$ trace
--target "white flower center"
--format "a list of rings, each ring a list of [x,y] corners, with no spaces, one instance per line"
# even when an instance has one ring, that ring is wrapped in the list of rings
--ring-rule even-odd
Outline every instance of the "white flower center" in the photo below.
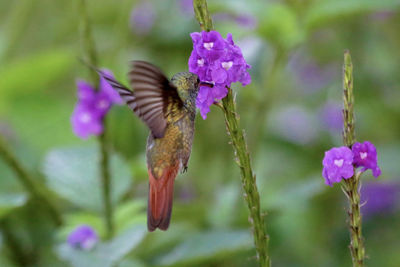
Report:
[[[222,62],[221,64],[224,69],[228,70],[232,67],[233,63],[234,62],[231,61],[227,62]]]
[[[334,160],[334,164],[339,167],[342,167],[344,160],[342,159],[338,160]]]
[[[207,42],[209,43],[205,43],[203,44],[204,48],[208,49],[206,50],[211,50],[213,47],[214,43],[212,42]]]
[[[91,115],[87,112],[85,112],[81,114],[79,118],[82,123],[87,123],[91,121]]]
[[[198,58],[197,63],[199,67],[203,67],[204,65],[204,59],[199,59]]]
[[[97,105],[99,107],[97,108],[104,109],[108,107],[108,101],[107,101],[103,99],[104,100],[99,101]]]
[[[83,249],[87,251],[91,250],[94,247],[97,242],[96,238],[91,238],[84,240],[81,245],[82,249]]]
[[[363,161],[365,158],[367,158],[367,154],[368,156],[367,152],[360,152],[360,156]]]

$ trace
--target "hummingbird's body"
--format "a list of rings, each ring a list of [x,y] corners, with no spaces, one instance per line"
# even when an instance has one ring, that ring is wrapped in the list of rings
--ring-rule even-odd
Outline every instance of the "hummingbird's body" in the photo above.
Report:
[[[194,88],[192,96],[185,93],[190,86],[186,80],[195,74],[187,73],[177,73],[172,79],[172,83],[178,88],[178,93],[184,101],[184,105],[180,107],[176,105],[169,108],[174,111],[169,113],[167,117],[167,124],[164,136],[161,138],[156,138],[150,133],[148,138],[146,151],[149,179],[148,228],[151,231],[158,227],[163,230],[168,229],[172,209],[174,180],[179,171],[186,170],[191,151],[192,144],[194,133],[194,121],[196,113],[195,101],[198,89]]]
[[[169,226],[172,208],[174,180],[179,171],[185,171],[190,157],[194,131],[194,123],[196,112],[195,102],[200,82],[196,74],[188,72],[178,73],[169,81],[158,68],[146,62],[140,61],[134,61],[132,70],[129,74],[133,92],[128,89],[110,77],[103,76],[118,92],[128,105],[148,126],[151,131],[148,138],[146,152],[149,181],[148,214],[148,231],[154,231],[157,227],[165,231]]]

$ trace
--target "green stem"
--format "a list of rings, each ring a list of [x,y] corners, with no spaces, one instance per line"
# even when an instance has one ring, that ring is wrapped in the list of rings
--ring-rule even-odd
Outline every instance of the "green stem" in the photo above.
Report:
[[[7,147],[4,140],[0,137],[0,155],[3,159],[11,168],[17,175],[17,177],[28,193],[33,197],[39,200],[47,209],[49,213],[53,219],[55,224],[58,226],[62,224],[62,217],[58,209],[54,205],[52,199],[48,195],[48,193],[39,186],[35,180],[31,177],[11,151]]]
[[[350,239],[351,237],[350,249],[352,257],[353,267],[359,267],[364,266],[365,251],[362,234],[362,220],[360,210],[360,194],[359,190],[360,186],[360,177],[361,173],[359,172],[352,177],[342,182],[342,189],[349,201],[349,209],[348,211],[349,221]],[[344,64],[343,85],[344,89],[343,98],[344,103],[343,118],[344,123],[343,134],[343,141],[345,146],[351,147],[357,139],[355,139],[354,116],[354,104],[353,81],[353,67],[349,50],[344,52]]]
[[[111,198],[111,179],[109,169],[109,156],[105,132],[99,137],[101,149],[101,163],[102,183],[104,207],[104,218],[107,232],[105,237],[108,239],[112,238],[114,233],[113,214],[113,210]],[[106,122],[104,119],[104,124]],[[104,127],[105,129],[105,124]]]
[[[86,0],[79,0],[80,5],[79,6],[80,13],[82,20],[81,38],[83,47],[84,47],[84,53],[83,51],[85,62],[89,63],[93,66],[97,67],[97,54],[95,44],[93,40],[91,27],[91,23],[89,18],[86,6]],[[92,81],[96,89],[98,87],[99,79],[97,72],[93,69],[89,69],[91,75]]]
[[[19,239],[16,237],[12,231],[10,224],[7,219],[4,219],[0,221],[0,227],[2,231],[2,235],[4,240],[6,241],[5,243],[7,246],[10,252],[10,258],[19,266],[28,266],[31,262],[32,264],[32,260],[30,257],[29,253],[24,250]]]
[[[260,202],[260,198],[257,187],[255,175],[253,174],[250,157],[246,141],[244,136],[244,132],[240,128],[236,107],[232,90],[228,87],[228,94],[222,101],[222,106],[220,105],[224,114],[226,126],[228,131],[228,135],[230,136],[235,154],[236,162],[240,168],[242,184],[244,192],[244,198],[247,204],[249,212],[249,221],[252,223],[255,246],[257,251],[257,257],[262,267],[270,267],[270,259],[268,253],[268,244],[269,238],[266,232],[264,217],[261,213]],[[193,3],[195,14],[202,30],[209,31],[213,29],[211,17],[207,7],[206,0],[194,0]]]
[[[111,198],[111,180],[109,166],[109,154],[107,146],[106,135],[105,133],[106,129],[104,119],[104,132],[98,137],[98,141],[100,146],[101,155],[100,162],[101,173],[102,191],[103,208],[104,218],[104,222],[106,230],[106,239],[112,238],[114,233],[113,214],[113,208]],[[92,66],[97,66],[97,54],[94,41],[93,40],[89,17],[87,12],[85,0],[80,0],[80,8],[82,20],[82,42],[85,49],[85,53],[87,56],[86,61]],[[99,77],[97,73],[94,69],[90,69],[93,83],[98,90]]]

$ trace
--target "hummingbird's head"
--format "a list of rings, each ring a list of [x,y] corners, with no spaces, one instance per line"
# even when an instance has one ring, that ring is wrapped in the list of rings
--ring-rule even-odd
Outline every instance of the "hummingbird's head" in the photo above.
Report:
[[[174,75],[171,80],[173,84],[177,89],[179,96],[188,108],[189,106],[194,112],[196,108],[196,104],[195,104],[198,93],[200,86],[213,87],[213,84],[208,82],[201,82],[199,78],[196,74],[189,72],[181,72]]]
[[[171,81],[178,91],[178,93],[183,102],[187,103],[188,104],[194,104],[194,102],[197,97],[198,92],[200,83],[200,80],[196,74],[189,72],[181,72],[176,74],[172,77]]]

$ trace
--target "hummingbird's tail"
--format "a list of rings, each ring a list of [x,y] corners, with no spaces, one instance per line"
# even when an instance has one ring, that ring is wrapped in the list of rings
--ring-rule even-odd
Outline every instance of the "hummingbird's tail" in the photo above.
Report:
[[[158,179],[154,178],[150,168],[149,168],[148,172],[149,176],[149,184],[148,207],[147,213],[148,217],[147,222],[148,230],[151,232],[158,228],[162,230],[167,230],[169,226],[170,222],[173,200],[174,181],[176,176],[178,172],[179,167],[177,166],[165,169],[162,176]]]

